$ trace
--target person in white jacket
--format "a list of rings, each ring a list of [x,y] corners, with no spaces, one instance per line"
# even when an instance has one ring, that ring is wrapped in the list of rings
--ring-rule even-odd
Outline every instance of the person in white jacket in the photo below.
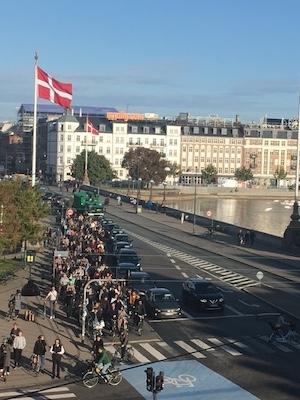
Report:
[[[14,358],[14,367],[20,367],[22,356],[22,352],[23,350],[26,346],[26,340],[24,336],[23,335],[22,331],[19,331],[18,335],[14,338],[13,344]]]

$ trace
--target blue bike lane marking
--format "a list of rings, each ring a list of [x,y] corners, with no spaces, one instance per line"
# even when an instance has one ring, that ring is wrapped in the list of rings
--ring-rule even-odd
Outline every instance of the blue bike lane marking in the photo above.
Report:
[[[152,366],[157,376],[158,372],[163,370],[165,377],[164,390],[159,393],[158,398],[161,400],[198,400],[202,399],[209,400],[259,400],[258,398],[239,386],[195,360],[185,360],[187,361],[157,362]],[[136,368],[123,371],[123,375],[128,382],[143,396],[145,400],[152,400],[152,394],[146,390],[146,381],[145,366],[141,366]]]

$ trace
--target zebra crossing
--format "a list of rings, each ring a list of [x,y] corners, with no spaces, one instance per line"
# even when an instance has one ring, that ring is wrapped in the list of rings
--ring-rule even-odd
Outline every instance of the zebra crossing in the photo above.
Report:
[[[67,399],[76,398],[76,395],[70,391],[70,390],[66,385],[61,387],[51,388],[37,392],[37,391],[16,390],[12,391],[0,392],[0,400],[8,398],[10,399],[27,400],[52,400]]]
[[[158,339],[150,342],[145,341],[141,341],[137,343],[131,343],[134,353],[134,363],[148,363],[176,359],[193,358],[201,361],[213,357],[217,358],[251,356],[258,354],[291,353],[300,349],[299,345],[275,343],[268,343],[268,336],[259,336],[257,337],[247,337],[237,340],[229,337],[227,338],[208,337],[202,338],[194,338],[186,340],[177,340],[171,343],[166,342]],[[109,344],[105,344],[105,348],[113,355],[115,350],[113,345]]]
[[[127,231],[130,236],[134,237],[148,244],[165,253],[170,257],[176,258],[194,267],[199,270],[204,271],[208,273],[212,276],[228,284],[234,286],[236,289],[241,290],[253,286],[259,285],[259,282],[235,272],[230,271],[225,268],[188,254],[157,242],[148,239],[140,235]]]

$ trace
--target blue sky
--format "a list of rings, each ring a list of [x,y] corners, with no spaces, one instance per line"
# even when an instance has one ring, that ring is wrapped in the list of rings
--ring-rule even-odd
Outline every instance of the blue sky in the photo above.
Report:
[[[300,35],[300,2],[296,0],[147,0],[116,0],[112,1],[90,0],[83,2],[71,0],[57,0],[47,1],[29,0],[23,1],[12,0],[1,3],[1,37],[0,46],[2,57],[0,65],[0,120],[15,118],[17,107],[22,103],[33,101],[33,50],[39,51],[39,65],[58,79],[72,82],[74,86],[74,105],[114,106],[121,110],[148,112],[157,112],[161,115],[172,116],[181,111],[203,116],[213,114],[229,117],[239,114],[243,120],[257,120],[265,114],[276,117],[296,116],[297,110],[297,98],[300,87],[300,54],[298,50]]]

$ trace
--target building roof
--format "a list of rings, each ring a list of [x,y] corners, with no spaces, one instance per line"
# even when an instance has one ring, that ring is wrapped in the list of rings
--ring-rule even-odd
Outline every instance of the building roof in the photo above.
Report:
[[[73,106],[72,108],[75,114],[79,115],[81,110],[82,115],[104,115],[108,112],[117,112],[117,109],[110,107],[85,106]],[[64,108],[54,104],[38,104],[37,109],[38,113],[60,114],[64,114],[65,110]],[[34,105],[32,104],[22,104],[18,112],[20,114],[26,112],[33,113]]]
[[[68,114],[66,114],[64,115],[57,120],[60,122],[73,122],[77,123],[78,121],[76,117],[72,115]]]

